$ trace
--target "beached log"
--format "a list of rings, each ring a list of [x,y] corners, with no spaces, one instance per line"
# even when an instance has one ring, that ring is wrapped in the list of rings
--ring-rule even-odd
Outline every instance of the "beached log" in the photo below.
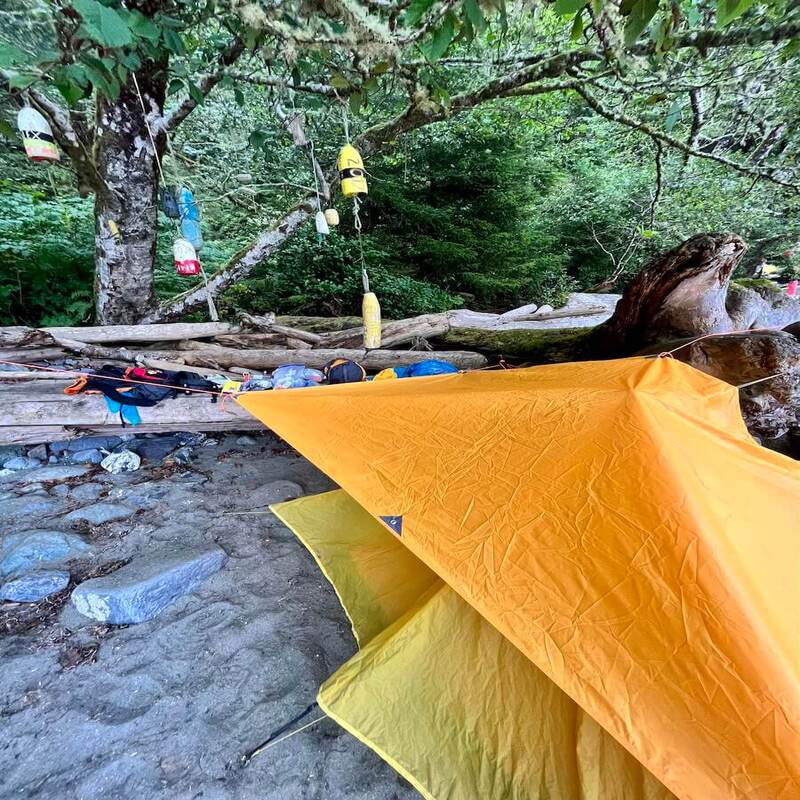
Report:
[[[299,328],[308,332],[322,334],[334,331],[339,331],[360,326],[363,319],[359,316],[327,317],[294,315],[276,316],[276,323],[290,327]]]
[[[208,367],[231,368],[237,367],[258,370],[271,370],[286,363],[301,363],[309,367],[320,369],[329,361],[338,358],[354,360],[361,364],[368,370],[380,370],[385,368],[412,364],[431,358],[432,354],[426,351],[361,350],[355,349],[311,349],[300,351],[288,349],[254,350],[241,350],[189,342],[190,350],[172,351],[172,355],[180,357],[185,363]],[[459,351],[435,352],[434,357],[449,361],[462,370],[482,367],[488,363],[486,358],[478,353]],[[168,351],[160,351],[157,357],[166,359]]]
[[[27,327],[12,327],[0,328],[0,346],[19,346],[46,343],[48,335],[91,344],[119,342],[160,342],[207,338],[240,332],[241,327],[230,323],[212,322],[208,323],[183,323],[140,325],[122,325],[83,327],[46,327],[39,329]]]
[[[409,343],[419,338],[428,339],[444,334],[450,327],[446,313],[424,315],[396,321],[387,322],[382,325],[381,346],[387,348]],[[330,348],[347,347],[357,347],[363,343],[363,324],[344,330],[323,335],[318,346]]]
[[[316,346],[320,344],[321,338],[318,334],[295,327],[284,325],[277,322],[274,314],[270,314],[266,316],[261,316],[245,314],[241,314],[240,317],[242,324],[250,328],[268,333],[277,333],[293,339],[308,343],[309,345]]]
[[[143,423],[134,427],[121,425],[119,415],[109,411],[103,398],[97,395],[65,395],[62,390],[72,381],[36,381],[31,383],[7,384],[0,380],[3,401],[0,405],[0,444],[31,444],[68,438],[89,433],[107,434],[188,431],[216,432],[238,430],[263,430],[263,424],[252,417],[234,402],[214,402],[206,395],[182,395],[177,398],[163,401],[154,407],[145,407],[138,409]]]
[[[592,328],[546,329],[520,329],[502,330],[471,328],[452,328],[442,336],[437,338],[433,343],[438,347],[456,348],[480,352],[492,360],[502,358],[514,363],[542,364],[584,360],[593,356],[586,345]],[[441,354],[437,352],[432,355],[438,358]]]
[[[266,349],[278,348],[305,349],[310,349],[313,345],[306,341],[281,333],[242,333],[231,335],[225,335],[214,338],[213,342],[223,346],[232,347]],[[183,349],[185,344],[178,344],[179,349]]]
[[[65,357],[63,349],[51,346],[49,347],[35,347],[14,349],[0,350],[0,361],[20,363],[30,363],[38,361],[54,360]]]

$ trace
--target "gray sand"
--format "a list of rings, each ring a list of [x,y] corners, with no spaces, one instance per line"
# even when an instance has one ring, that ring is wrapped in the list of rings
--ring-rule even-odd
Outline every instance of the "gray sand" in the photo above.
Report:
[[[239,765],[240,756],[313,702],[318,685],[355,651],[355,643],[335,595],[302,545],[270,514],[228,515],[224,512],[257,510],[272,500],[266,486],[278,480],[296,482],[306,494],[333,488],[327,478],[267,433],[254,444],[237,445],[235,436],[225,437],[217,447],[195,447],[196,461],[173,471],[150,465],[128,475],[110,476],[98,468],[76,480],[68,491],[60,484],[0,486],[0,535],[33,527],[85,531],[95,550],[89,566],[134,557],[164,543],[219,544],[230,557],[225,567],[193,594],[178,600],[156,619],[129,627],[98,626],[67,605],[54,618],[23,634],[0,636],[0,797],[45,800],[151,798],[222,800],[292,800],[296,798],[384,800],[409,800],[420,796],[374,753],[327,719],[256,757],[245,769]],[[123,503],[139,510],[130,518],[93,527],[72,526],[60,520],[65,513],[92,503],[99,490],[75,489],[90,483],[102,485],[102,501]],[[21,516],[27,498],[38,518]]]

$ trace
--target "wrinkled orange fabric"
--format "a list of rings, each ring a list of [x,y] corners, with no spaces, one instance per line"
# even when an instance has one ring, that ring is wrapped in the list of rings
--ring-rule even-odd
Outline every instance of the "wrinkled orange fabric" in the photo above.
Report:
[[[403,542],[682,800],[800,800],[800,525],[800,468],[796,462],[757,446],[743,425],[735,389],[672,359],[628,359],[241,395],[239,402],[335,480],[369,513],[384,520]]]

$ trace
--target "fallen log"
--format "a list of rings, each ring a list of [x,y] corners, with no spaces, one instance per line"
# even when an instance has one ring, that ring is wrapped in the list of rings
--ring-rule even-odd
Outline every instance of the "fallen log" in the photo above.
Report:
[[[353,360],[363,365],[365,369],[372,371],[415,363],[434,357],[449,361],[461,369],[472,369],[484,366],[488,363],[486,358],[478,353],[459,351],[438,352],[434,354],[424,351],[363,350],[351,349],[311,349],[300,351],[288,349],[254,350],[241,350],[211,345],[179,351],[153,351],[148,354],[151,358],[172,360],[179,358],[186,364],[214,368],[246,368],[256,370],[271,370],[283,364],[302,363],[309,367],[320,369],[331,360],[341,358]]]
[[[109,411],[103,398],[95,395],[64,395],[63,390],[71,381],[39,381],[22,384],[5,384],[0,380],[3,401],[0,405],[0,444],[31,444],[78,436],[88,433],[108,434],[187,431],[202,432],[263,429],[263,425],[253,418],[236,403],[214,403],[206,396],[184,396],[164,401],[156,406],[140,408],[141,425],[122,427],[118,415]]]
[[[362,325],[362,318],[358,316],[331,317],[309,316],[286,315],[276,317],[276,322],[289,327],[299,328],[308,332],[320,334],[354,328]]]
[[[443,335],[450,327],[446,313],[435,314],[423,315],[406,319],[388,322],[382,325],[381,343],[382,349],[408,343],[419,338],[428,339]],[[350,347],[357,347],[363,343],[363,324],[340,331],[328,333],[320,337],[321,341],[318,346],[327,348]]]
[[[277,323],[274,313],[267,316],[260,316],[245,314],[241,314],[241,321],[247,326],[268,333],[273,333],[282,334],[288,338],[305,342],[313,346],[319,345],[322,337],[315,333],[303,330],[302,329]]]
[[[180,323],[141,325],[120,325],[85,327],[46,327],[39,329],[27,327],[12,327],[0,328],[0,346],[18,346],[45,343],[48,335],[57,338],[63,338],[90,344],[121,342],[156,342],[208,338],[220,335],[238,333],[242,327],[229,323],[212,322],[208,323]]]
[[[64,353],[62,349],[51,347],[33,347],[27,348],[0,350],[0,361],[20,363],[28,363],[58,359],[64,357]]]
[[[281,333],[241,333],[243,334],[224,335],[214,338],[213,343],[230,347],[269,349],[273,347],[288,347],[292,349],[308,349],[313,346],[306,341]],[[187,349],[183,343],[178,345],[179,349]]]

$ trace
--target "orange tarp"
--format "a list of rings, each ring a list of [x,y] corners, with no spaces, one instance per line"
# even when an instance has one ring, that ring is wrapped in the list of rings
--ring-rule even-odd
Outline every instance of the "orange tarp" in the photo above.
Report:
[[[743,425],[735,389],[671,359],[629,359],[241,395],[239,402],[339,483],[362,507],[378,519],[682,800],[729,798],[800,800],[800,560],[798,556],[800,469],[795,462],[755,445]]]

